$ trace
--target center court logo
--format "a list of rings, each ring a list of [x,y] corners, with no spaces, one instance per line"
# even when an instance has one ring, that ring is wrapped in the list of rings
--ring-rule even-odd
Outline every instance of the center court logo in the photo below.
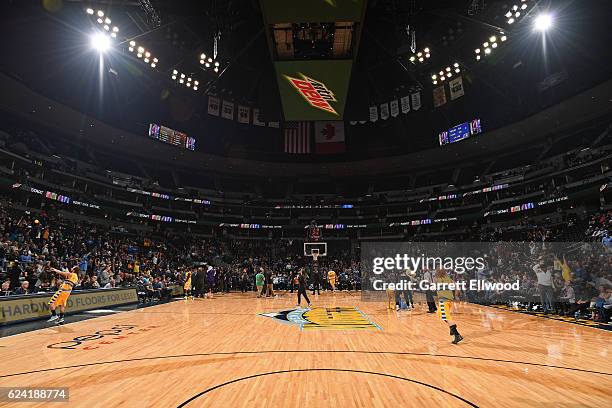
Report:
[[[331,105],[330,102],[337,102],[337,101],[333,93],[325,84],[307,76],[301,73],[298,74],[302,77],[301,79],[292,77],[285,75],[285,77],[311,106],[331,113],[335,115],[339,115]]]
[[[320,307],[309,309],[296,309],[267,313],[262,313],[258,315],[261,316],[271,318],[279,322],[300,327],[301,330],[382,330],[378,325],[374,323],[364,314],[358,309],[354,307],[342,307],[326,308]]]

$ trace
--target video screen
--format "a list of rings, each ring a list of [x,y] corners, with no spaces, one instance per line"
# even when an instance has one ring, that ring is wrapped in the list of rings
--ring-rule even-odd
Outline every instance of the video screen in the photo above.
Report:
[[[352,65],[352,60],[320,60],[316,61],[281,61],[275,63],[276,72],[285,120],[290,121],[342,120],[346,101]]]

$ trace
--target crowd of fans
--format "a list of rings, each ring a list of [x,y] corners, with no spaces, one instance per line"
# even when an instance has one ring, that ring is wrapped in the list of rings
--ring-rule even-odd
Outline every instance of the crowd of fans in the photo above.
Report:
[[[264,296],[274,296],[274,289],[294,291],[298,269],[305,267],[307,276],[318,275],[323,289],[330,289],[326,276],[329,270],[335,270],[338,290],[361,290],[361,263],[344,252],[318,260],[316,269],[288,243],[281,242],[213,239],[204,240],[169,234],[144,236],[84,222],[70,221],[50,216],[44,212],[34,214],[4,209],[0,210],[0,278],[3,296],[56,291],[60,282],[48,267],[64,270],[77,264],[80,268],[81,274],[76,290],[98,289],[134,286],[148,298],[169,298],[174,285],[183,286],[190,276],[194,296],[203,296],[207,293],[255,290],[256,274],[262,273],[265,280]],[[612,219],[612,211],[592,215],[584,232],[584,244],[577,243],[562,249],[550,246],[548,242],[554,232],[542,226],[524,231],[523,240],[530,240],[529,247],[522,251],[526,257],[506,246],[498,246],[494,255],[490,256],[485,269],[477,271],[475,278],[490,282],[512,282],[519,279],[521,290],[517,292],[491,290],[474,293],[457,293],[458,297],[474,302],[520,304],[527,308],[541,308],[544,312],[584,317],[608,322],[612,308],[612,249],[608,233]],[[597,241],[596,246],[587,241]],[[310,278],[310,288],[314,289]]]

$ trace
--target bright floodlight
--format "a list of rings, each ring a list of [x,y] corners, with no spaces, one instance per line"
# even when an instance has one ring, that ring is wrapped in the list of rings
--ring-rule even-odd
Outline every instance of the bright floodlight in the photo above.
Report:
[[[102,33],[94,34],[91,38],[91,46],[99,52],[102,53],[106,51],[110,48],[110,40],[108,36]]]
[[[535,20],[534,25],[535,30],[540,31],[545,31],[549,29],[552,25],[552,17],[548,14],[541,14],[537,16]]]

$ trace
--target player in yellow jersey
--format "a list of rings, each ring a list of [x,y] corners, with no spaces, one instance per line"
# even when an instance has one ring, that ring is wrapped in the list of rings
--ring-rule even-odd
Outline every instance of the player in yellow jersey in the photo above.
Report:
[[[336,291],[335,290],[336,284],[336,275],[335,271],[331,270],[328,273],[328,280],[331,287],[332,292]]]
[[[79,266],[74,266],[70,271],[66,272],[54,268],[50,268],[51,271],[59,275],[63,280],[58,289],[51,298],[48,303],[51,311],[51,316],[48,322],[58,321],[55,323],[60,324],[64,322],[64,315],[68,297],[69,297],[73,288],[77,283],[79,278],[80,270]],[[57,305],[60,309],[59,317],[56,313]]]
[[[450,331],[450,335],[455,337],[452,342],[454,344],[458,344],[463,338],[457,330],[457,325],[453,322],[451,317],[452,303],[454,296],[453,292],[449,290],[438,290],[437,292],[439,305],[438,314],[442,321],[448,324]],[[436,283],[449,283],[453,282],[451,279],[443,269],[439,269],[436,274]]]
[[[192,298],[191,292],[192,288],[192,284],[191,280],[192,278],[191,274],[192,275],[191,271],[187,271],[186,276],[186,281],[185,279],[184,287],[185,299],[187,299],[191,296]]]

